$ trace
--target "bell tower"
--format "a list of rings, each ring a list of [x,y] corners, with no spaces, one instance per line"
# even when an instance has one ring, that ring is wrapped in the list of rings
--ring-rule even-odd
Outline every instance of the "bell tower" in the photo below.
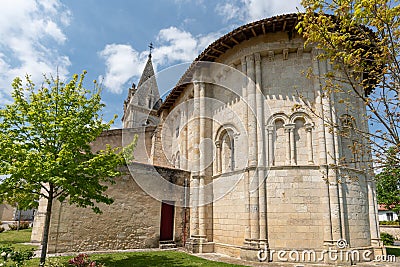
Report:
[[[145,67],[142,73],[141,77],[137,86],[133,83],[131,88],[129,89],[127,98],[124,102],[124,114],[122,118],[123,128],[133,128],[147,126],[154,126],[158,124],[159,119],[157,114],[157,110],[161,105],[162,100],[160,98],[159,92],[152,62],[152,53],[153,46],[151,42],[149,46],[150,52]]]

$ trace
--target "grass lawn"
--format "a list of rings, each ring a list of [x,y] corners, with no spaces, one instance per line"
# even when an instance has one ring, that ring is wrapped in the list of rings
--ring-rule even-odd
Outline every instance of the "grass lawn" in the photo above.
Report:
[[[194,266],[227,267],[238,267],[242,265],[234,265],[210,261],[181,252],[175,251],[155,251],[153,252],[137,252],[123,253],[101,254],[95,254],[90,256],[90,259],[103,263],[108,267],[142,267],[152,266],[156,267],[161,266],[169,266],[189,267]],[[0,246],[10,244],[17,249],[29,249],[33,248],[37,249],[37,246],[32,246],[20,244],[31,241],[30,240],[32,229],[26,229],[25,230],[15,231],[7,231],[0,233]],[[37,267],[40,259],[36,258],[27,262],[26,267]],[[72,256],[68,257],[57,257],[63,262],[67,263]]]
[[[400,247],[387,247],[386,250],[388,255],[395,255],[396,257],[400,256]]]
[[[38,246],[26,245],[20,243],[30,242],[31,235],[32,231],[32,229],[23,229],[25,230],[13,231],[7,231],[0,233],[0,246],[3,245],[11,244],[14,248],[19,249],[31,249],[33,248],[37,250]]]
[[[145,267],[149,266],[160,267],[171,267],[175,266],[184,267],[200,266],[209,267],[235,267],[243,266],[210,261],[187,254],[183,252],[173,251],[155,251],[153,252],[134,252],[124,253],[102,254],[91,255],[90,259],[100,262],[106,265],[106,267]],[[34,259],[29,261],[26,267],[37,267],[40,259]],[[59,257],[64,262],[73,257]]]

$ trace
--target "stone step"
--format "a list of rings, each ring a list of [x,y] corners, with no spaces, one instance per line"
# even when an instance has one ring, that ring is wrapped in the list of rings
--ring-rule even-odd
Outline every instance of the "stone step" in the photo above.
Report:
[[[160,241],[159,244],[159,248],[162,249],[172,249],[177,248],[175,241],[171,241],[173,240],[169,241]]]

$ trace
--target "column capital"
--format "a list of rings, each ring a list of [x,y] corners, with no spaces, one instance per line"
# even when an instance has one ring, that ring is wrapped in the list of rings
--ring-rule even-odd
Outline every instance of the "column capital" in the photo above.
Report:
[[[274,132],[275,128],[275,126],[273,125],[268,125],[267,127],[268,133],[272,134]]]
[[[259,54],[258,52],[254,54],[255,60],[258,64],[261,60],[261,57],[260,52]]]
[[[298,47],[297,50],[297,55],[298,57],[302,57],[304,49],[303,47]]]
[[[305,126],[306,131],[311,131],[314,126],[313,123],[307,123],[303,126]]]
[[[199,85],[203,83],[205,82],[203,82],[198,80],[194,80],[191,82],[195,85]]]
[[[311,53],[314,58],[318,56],[323,53],[323,50],[319,48],[314,48],[316,47],[312,48]]]
[[[285,124],[284,127],[285,130],[290,131],[295,129],[295,124],[291,123],[289,124]]]
[[[289,49],[285,48],[285,50],[284,48],[282,52],[283,54],[283,59],[286,60],[288,59],[289,53]]]
[[[254,61],[254,54],[249,54],[251,55],[246,56],[246,61],[249,62]]]
[[[191,174],[191,179],[199,179],[200,178],[199,171],[192,171]]]
[[[246,64],[246,56],[242,56],[244,57],[241,57],[241,62],[242,66]]]
[[[274,51],[270,50],[272,51],[268,51],[268,55],[269,61],[273,61],[274,59]]]
[[[222,141],[219,140],[215,141],[215,144],[217,148],[220,148],[221,146],[221,142]]]

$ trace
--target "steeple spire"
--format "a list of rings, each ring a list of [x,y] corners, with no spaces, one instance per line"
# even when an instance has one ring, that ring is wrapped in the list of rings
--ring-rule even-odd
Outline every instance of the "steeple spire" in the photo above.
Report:
[[[139,87],[150,78],[154,76],[155,75],[153,66],[151,58],[151,54],[149,54],[148,59],[147,61],[141,77],[137,87]]]

